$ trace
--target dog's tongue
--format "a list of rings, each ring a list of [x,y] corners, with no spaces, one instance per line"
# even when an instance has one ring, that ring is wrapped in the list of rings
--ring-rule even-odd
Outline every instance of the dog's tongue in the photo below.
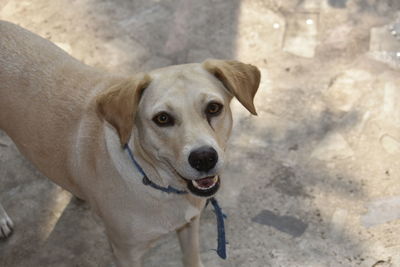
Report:
[[[214,183],[214,177],[208,177],[206,178],[205,178],[197,180],[196,181],[199,187],[206,188],[211,187]]]

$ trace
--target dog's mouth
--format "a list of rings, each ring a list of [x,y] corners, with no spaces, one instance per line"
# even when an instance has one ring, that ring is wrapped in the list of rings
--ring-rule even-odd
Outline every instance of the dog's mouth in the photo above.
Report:
[[[188,190],[193,194],[200,197],[210,197],[216,194],[220,187],[220,177],[217,175],[213,176],[209,176],[204,178],[192,180],[184,177],[174,168],[173,169],[172,164],[170,164],[167,160],[168,164],[167,165],[170,169],[173,172],[184,181],[186,182]]]
[[[204,178],[195,180],[183,179],[186,181],[189,191],[195,195],[202,197],[209,197],[215,194],[219,190],[220,184],[220,180],[219,176],[214,176],[206,177]]]

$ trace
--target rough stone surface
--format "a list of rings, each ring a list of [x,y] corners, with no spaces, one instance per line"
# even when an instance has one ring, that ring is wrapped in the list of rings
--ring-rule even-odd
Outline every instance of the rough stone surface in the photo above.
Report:
[[[284,46],[283,50],[287,52],[293,53],[295,55],[310,58],[314,57],[315,53],[315,49],[317,45],[318,23],[318,14],[308,13],[296,13],[288,18],[288,23],[286,32],[285,37]]]
[[[362,217],[362,222],[364,226],[369,227],[378,225],[392,221],[400,219],[400,196],[392,196],[394,197],[386,198],[372,201],[366,205],[368,205],[368,213]]]
[[[320,160],[345,159],[350,157],[354,154],[352,150],[342,135],[337,133],[333,132],[327,135],[316,147],[312,153],[310,157],[316,158]]]
[[[223,187],[217,198],[228,217],[226,223],[229,246],[229,260],[223,261],[216,256],[216,230],[215,217],[211,209],[205,210],[201,225],[201,255],[205,266],[222,267],[308,266],[312,267],[361,266],[400,266],[399,174],[400,170],[400,82],[398,52],[399,43],[384,30],[399,21],[400,1],[396,0],[207,0],[203,1],[189,0],[84,0],[80,1],[62,0],[0,0],[0,18],[16,23],[54,42],[74,56],[92,66],[126,74],[207,58],[235,58],[258,66],[262,74],[261,85],[255,101],[259,117],[253,117],[235,100],[232,104],[235,121]],[[12,142],[4,133],[0,133],[0,200],[16,224],[15,232],[6,242],[0,242],[0,266],[14,267],[37,266],[57,266],[108,267],[112,261],[110,249],[101,222],[91,213],[89,208],[49,181],[21,156]],[[176,236],[172,234],[160,240],[146,256],[145,266],[181,267],[181,254]]]
[[[393,67],[398,68],[400,67],[400,13],[399,13],[397,21],[393,21],[393,22],[387,25],[380,27],[375,27],[371,29],[370,38],[370,44],[369,55],[373,58],[388,64]]]

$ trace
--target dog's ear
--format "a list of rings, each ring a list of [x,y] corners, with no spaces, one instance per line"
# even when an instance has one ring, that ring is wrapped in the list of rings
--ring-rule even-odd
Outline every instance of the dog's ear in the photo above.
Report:
[[[221,81],[228,91],[234,95],[244,107],[254,115],[257,115],[255,107],[253,102],[254,98],[259,86],[260,80],[260,73],[257,67],[249,64],[245,64],[237,61],[220,60],[210,59],[203,62],[203,67],[209,72],[214,75],[217,79]]]
[[[150,77],[146,74],[140,73],[131,78],[128,78],[118,82],[97,96],[96,101],[97,107],[97,111],[100,115],[103,118],[113,126],[117,130],[122,147],[127,143],[130,137],[139,101],[144,89],[148,86],[151,81]]]

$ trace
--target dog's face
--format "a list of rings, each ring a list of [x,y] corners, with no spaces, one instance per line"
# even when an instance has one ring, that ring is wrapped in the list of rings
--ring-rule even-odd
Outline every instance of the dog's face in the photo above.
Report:
[[[209,197],[217,192],[220,184],[219,176],[224,164],[224,153],[231,129],[232,123],[232,114],[229,106],[232,96],[236,96],[251,113],[255,114],[253,99],[258,87],[260,76],[258,71],[255,67],[234,61],[209,60],[202,64],[190,64],[173,66],[153,71],[145,75],[140,75],[132,80],[129,85],[120,86],[119,90],[128,91],[127,95],[123,92],[117,92],[119,87],[110,89],[112,100],[107,93],[98,98],[100,113],[116,128],[119,133],[122,145],[128,141],[132,128],[135,132],[136,144],[147,160],[151,161],[153,166],[160,168],[171,177],[185,184],[190,192],[198,196]],[[115,98],[119,98],[117,102],[118,106],[107,107]],[[125,115],[123,109],[132,110],[132,105],[134,110]],[[132,123],[127,123],[123,117],[127,117]],[[123,129],[128,124],[126,136]]]
[[[231,97],[227,90],[223,88],[222,84],[198,64],[174,66],[149,73],[152,80],[144,92],[140,101],[135,123],[142,148],[159,166],[163,165],[170,175],[187,182],[192,192],[204,196],[211,195],[217,191],[219,184],[218,175],[223,167],[225,146],[231,129],[232,121],[229,105]]]

